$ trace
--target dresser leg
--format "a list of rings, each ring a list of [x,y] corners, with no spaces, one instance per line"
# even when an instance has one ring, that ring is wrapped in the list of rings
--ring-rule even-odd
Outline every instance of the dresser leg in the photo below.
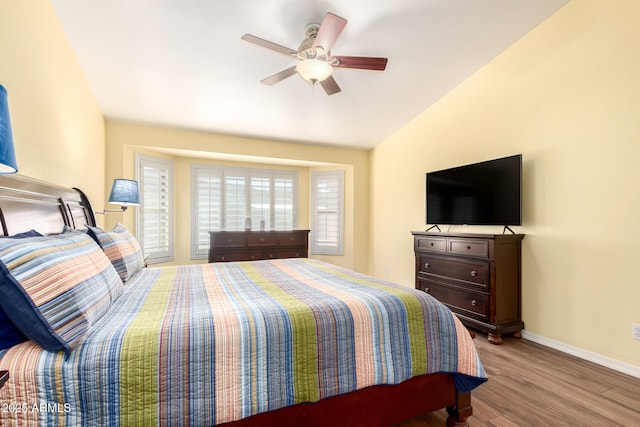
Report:
[[[520,330],[516,331],[511,334],[513,338],[520,339],[522,338],[522,335]]]
[[[499,345],[502,343],[502,339],[500,334],[496,334],[488,333],[488,341],[493,344],[495,345]]]

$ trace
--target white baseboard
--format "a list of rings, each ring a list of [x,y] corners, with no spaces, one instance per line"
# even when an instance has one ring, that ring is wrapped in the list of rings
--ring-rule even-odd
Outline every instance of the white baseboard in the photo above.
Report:
[[[560,351],[577,357],[635,377],[640,378],[640,367],[595,353],[581,348],[572,346],[558,341],[523,330],[522,333],[523,338],[531,341]]]

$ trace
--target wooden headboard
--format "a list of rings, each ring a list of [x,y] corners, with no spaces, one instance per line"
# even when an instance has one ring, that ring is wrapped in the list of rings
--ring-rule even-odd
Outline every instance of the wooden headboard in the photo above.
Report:
[[[34,229],[43,234],[57,234],[61,233],[65,225],[75,229],[85,229],[85,225],[96,226],[95,216],[88,199],[81,190],[62,187],[52,184],[19,175],[0,175],[0,221],[2,229],[2,236],[8,236]]]

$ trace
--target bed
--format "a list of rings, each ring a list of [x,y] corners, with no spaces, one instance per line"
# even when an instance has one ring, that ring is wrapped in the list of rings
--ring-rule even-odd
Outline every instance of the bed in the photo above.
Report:
[[[0,351],[0,371],[7,371],[10,377],[0,391],[0,420],[6,425],[223,425],[231,427],[258,426],[388,426],[442,408],[447,408],[449,425],[465,425],[472,412],[470,392],[487,379],[468,332],[448,309],[426,294],[309,258],[145,268],[136,239],[120,224],[108,232],[97,228],[92,206],[81,190],[65,188],[19,176],[0,176],[0,220],[4,237],[0,239],[0,319],[24,336]]]

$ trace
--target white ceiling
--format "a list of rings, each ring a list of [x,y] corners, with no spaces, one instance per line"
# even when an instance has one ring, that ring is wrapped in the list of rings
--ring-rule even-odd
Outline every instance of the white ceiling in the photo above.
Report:
[[[51,0],[105,116],[109,119],[162,125],[227,134],[297,142],[327,144],[366,149],[372,148],[411,120],[564,5],[569,0],[355,0],[347,1],[275,0]],[[330,96],[295,75],[273,86],[262,85],[260,80],[293,65],[295,60],[241,40],[242,34],[249,33],[295,50],[304,38],[304,27],[311,22],[321,22],[327,11],[348,19],[348,24],[331,51],[336,55],[379,56],[390,59],[385,72],[336,69],[334,75],[343,92]]]

